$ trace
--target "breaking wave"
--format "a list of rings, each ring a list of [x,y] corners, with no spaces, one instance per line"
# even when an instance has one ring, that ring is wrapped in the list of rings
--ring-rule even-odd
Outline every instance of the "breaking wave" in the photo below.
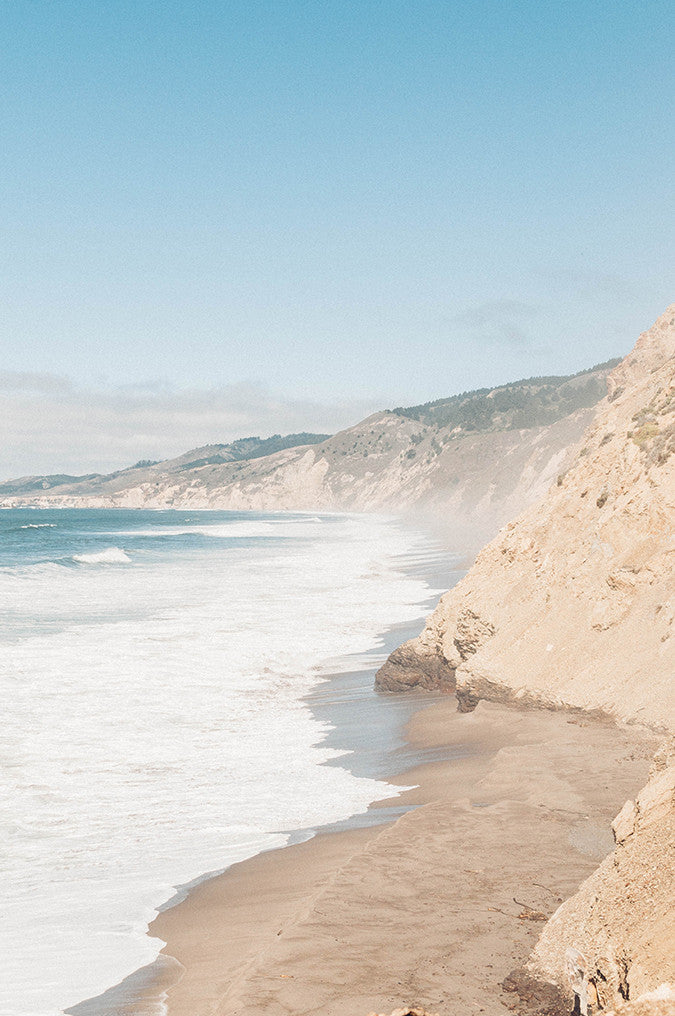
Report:
[[[73,555],[73,561],[83,564],[127,564],[131,563],[131,559],[124,550],[116,547],[112,547],[102,551],[85,554]]]

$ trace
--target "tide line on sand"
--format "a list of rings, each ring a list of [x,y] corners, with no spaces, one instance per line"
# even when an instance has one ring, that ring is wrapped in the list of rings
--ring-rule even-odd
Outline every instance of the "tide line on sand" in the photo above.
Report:
[[[650,735],[560,713],[512,710],[482,702],[472,714],[458,714],[452,698],[416,713],[408,727],[409,744],[420,753],[452,749],[453,760],[422,764],[398,777],[401,784],[419,786],[403,794],[403,803],[413,807],[392,824],[328,834],[250,859],[197,887],[181,904],[159,915],[149,930],[167,943],[164,952],[185,968],[180,980],[166,993],[167,1016],[199,1016],[212,1011],[283,1016],[290,1012],[334,1016],[419,1006],[429,1011],[496,1012],[505,1010],[519,981],[509,976],[525,962],[546,919],[612,848],[610,822],[621,805],[644,781],[656,740]],[[137,1012],[154,997],[151,985]]]

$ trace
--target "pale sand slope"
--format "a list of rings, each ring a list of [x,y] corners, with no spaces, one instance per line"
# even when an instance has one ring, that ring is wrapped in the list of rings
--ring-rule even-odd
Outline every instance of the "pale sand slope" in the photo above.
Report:
[[[611,844],[610,821],[621,804],[643,782],[654,747],[653,736],[554,713],[519,712],[483,702],[470,716],[457,713],[453,700],[416,715],[409,736],[419,747],[466,744],[473,754],[464,760],[426,765],[401,778],[422,785],[408,797],[425,803],[390,826],[318,837],[307,843],[261,855],[200,886],[185,902],[159,916],[150,930],[168,942],[165,952],[179,959],[186,969],[182,980],[168,995],[168,1016],[320,1014],[327,1016],[387,1012],[404,1003],[418,1003],[433,1012],[501,1014],[520,1002],[500,988],[500,982],[525,960],[541,927],[539,911],[548,914],[592,871]]]

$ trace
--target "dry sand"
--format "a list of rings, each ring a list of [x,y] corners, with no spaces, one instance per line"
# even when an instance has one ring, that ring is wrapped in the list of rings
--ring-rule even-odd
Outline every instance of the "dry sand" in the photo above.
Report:
[[[240,1014],[339,1016],[386,1012],[406,1003],[442,1014],[503,1013],[526,1005],[500,985],[510,972],[524,963],[542,928],[542,923],[612,849],[610,823],[625,800],[644,784],[656,740],[650,735],[566,713],[515,710],[484,702],[471,714],[457,714],[454,698],[418,712],[408,727],[409,740],[421,751],[461,744],[469,750],[465,757],[421,766],[391,781],[419,788],[405,793],[403,800],[420,805],[389,825],[319,835],[307,842],[260,855],[195,888],[184,902],[158,916],[150,931],[168,943],[164,952],[180,961],[185,972],[166,998],[169,1016],[234,1016]]]

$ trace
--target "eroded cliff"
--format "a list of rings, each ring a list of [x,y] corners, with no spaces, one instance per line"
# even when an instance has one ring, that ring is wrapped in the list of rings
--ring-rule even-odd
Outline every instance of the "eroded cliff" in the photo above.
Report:
[[[675,863],[675,741],[670,741],[657,753],[647,785],[640,792],[635,801],[628,800],[613,823],[616,848],[570,900],[564,903],[549,921],[535,949],[530,967],[538,976],[568,986],[595,1010],[610,1009],[626,1000],[636,1000],[661,988],[662,999],[675,1004],[675,913],[673,907]]]
[[[379,686],[392,689],[417,683],[412,671],[442,673],[445,688],[450,686],[453,672],[461,708],[471,708],[479,698],[601,711],[619,720],[641,722],[656,729],[675,729],[675,706],[672,683],[675,666],[673,567],[675,556],[675,305],[641,336],[632,352],[609,376],[609,395],[601,404],[569,469],[561,472],[545,497],[504,528],[480,554],[467,576],[441,600],[421,635],[402,650],[411,665],[400,668],[402,649],[395,652],[377,677]]]

